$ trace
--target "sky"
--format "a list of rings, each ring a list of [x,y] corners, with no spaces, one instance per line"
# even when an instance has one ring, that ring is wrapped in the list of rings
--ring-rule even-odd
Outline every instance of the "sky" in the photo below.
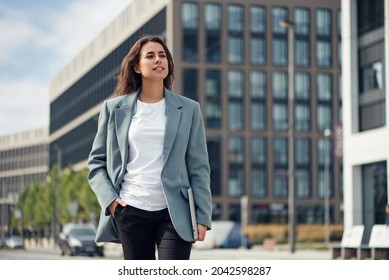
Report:
[[[52,79],[133,1],[131,0],[0,0],[0,136],[46,127],[49,125],[49,85]]]

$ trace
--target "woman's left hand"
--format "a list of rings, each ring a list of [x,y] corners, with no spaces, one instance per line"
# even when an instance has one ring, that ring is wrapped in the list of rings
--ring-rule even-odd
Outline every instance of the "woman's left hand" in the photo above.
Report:
[[[198,241],[203,241],[205,240],[206,230],[207,232],[207,227],[205,225],[199,224],[198,225]]]

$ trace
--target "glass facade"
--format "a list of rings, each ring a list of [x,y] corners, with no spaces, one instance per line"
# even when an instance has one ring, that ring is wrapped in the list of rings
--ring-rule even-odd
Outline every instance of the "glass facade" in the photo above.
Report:
[[[288,33],[286,28],[280,26],[280,22],[288,20],[288,8],[284,7],[274,7],[272,10],[272,31],[273,35],[272,42],[272,61],[275,66],[286,66],[288,62],[288,39],[287,37]]]
[[[311,148],[311,140],[308,138],[297,138],[295,143],[296,157],[295,155],[296,175],[295,173],[296,179],[296,187],[295,185],[296,193],[296,198],[310,198],[312,195],[312,190],[311,165],[312,161],[311,159],[312,155]]]
[[[251,64],[256,65],[262,65],[266,64],[266,7],[257,5],[251,5],[250,8],[250,60]]]
[[[323,73],[319,73],[317,76],[317,131],[321,132],[327,129],[332,129],[333,120],[332,115],[332,97],[333,93],[332,78],[331,74]]]
[[[222,116],[221,111],[221,74],[220,70],[207,70],[205,80],[205,92],[204,90],[206,100],[205,117],[205,124],[207,128],[221,128],[221,120]]]
[[[310,66],[310,60],[311,62],[310,55],[311,50],[310,41],[310,10],[305,8],[296,8],[294,11],[294,20],[295,18],[294,24],[295,48],[294,46],[295,53],[295,57],[294,61],[296,66],[306,67]]]
[[[282,138],[278,137],[274,139],[273,148],[274,171],[273,176],[273,188],[274,196],[278,198],[286,198],[288,194],[288,142],[287,138]]]
[[[267,180],[267,142],[265,138],[256,137],[251,139],[251,194],[256,197],[265,197],[268,195]]]
[[[198,70],[196,69],[184,69],[183,72],[183,79],[184,83],[183,92],[185,96],[190,98],[196,101],[198,101],[198,82],[197,84],[198,78]]]
[[[256,71],[254,70],[250,72],[250,103],[251,109],[250,107],[251,117],[251,130],[262,130],[266,129],[267,113],[266,105],[267,97],[266,93],[267,89],[267,77],[266,72],[262,71]]]
[[[207,3],[205,5],[205,36],[205,53],[206,53],[205,57],[207,62],[221,62],[221,29],[222,21],[221,4]]]
[[[385,57],[384,12],[384,0],[374,0],[372,1],[358,1],[357,5],[358,9],[358,28],[360,39],[358,43],[359,83],[359,131],[365,131],[386,126],[386,98],[385,89],[386,85],[385,78]]]
[[[237,70],[229,70],[227,74],[228,88],[228,118],[229,128],[234,131],[239,130],[244,128],[244,106],[243,102],[244,92],[244,75],[243,71]]]
[[[332,11],[327,9],[316,9],[316,36],[317,34],[316,43],[316,62],[318,67],[325,67],[327,68],[332,66],[332,52],[333,48],[332,43]]]
[[[384,24],[384,0],[372,0],[366,1],[358,0],[357,6],[358,16],[358,28],[359,34],[363,34],[383,26]]]
[[[273,108],[273,129],[276,131],[286,131],[288,128],[288,76],[287,72],[280,72],[276,71],[278,72],[273,72],[272,86]]]
[[[118,74],[121,60],[138,36],[145,33],[160,34],[175,46],[172,52],[176,66],[176,79],[173,90],[199,102],[203,113],[211,171],[211,186],[214,202],[212,219],[230,219],[238,221],[241,217],[240,198],[246,194],[250,197],[248,209],[249,223],[287,223],[288,185],[288,141],[289,109],[293,110],[295,170],[294,175],[297,218],[300,223],[317,223],[323,221],[323,191],[325,187],[327,170],[331,171],[331,215],[335,222],[339,222],[341,160],[332,158],[329,168],[322,154],[326,148],[323,130],[332,127],[334,122],[341,122],[341,77],[337,51],[340,44],[340,36],[333,36],[333,27],[339,27],[339,5],[328,4],[324,1],[317,7],[307,0],[307,7],[288,4],[280,6],[252,1],[188,1],[173,1],[173,30],[166,30],[166,11],[163,10],[120,45],[52,103],[50,131],[54,133],[83,113],[96,106],[111,94],[115,86],[114,77]],[[97,126],[96,116],[53,142],[64,148],[63,155],[64,164],[79,162],[87,158]],[[372,74],[374,61],[366,60],[360,70],[366,78],[360,96],[367,96],[380,91],[379,77],[384,77],[385,69]],[[295,72],[294,77],[288,76],[288,29],[280,26],[282,20],[291,20],[294,24],[294,50]],[[289,108],[289,77],[294,79],[294,108]],[[378,106],[370,101],[361,99],[367,105],[360,108],[368,114],[369,106]],[[360,56],[365,58],[368,48],[360,48]],[[55,155],[50,160],[51,164],[55,164]]]
[[[245,157],[244,148],[244,139],[240,137],[231,137],[228,141],[228,157],[229,167],[228,174],[229,172],[228,179],[228,195],[231,197],[239,197],[245,194],[245,190],[244,162]]]
[[[311,130],[311,104],[310,106],[311,98],[311,90],[310,73],[302,72],[297,72],[295,75],[295,84],[294,82],[295,90],[294,89],[295,97],[295,124],[294,126],[296,131],[306,132]]]
[[[244,28],[244,9],[242,5],[230,4],[227,7],[227,18],[228,22],[227,23],[228,31],[227,48],[228,46],[227,53],[227,61],[232,64],[242,64],[244,61],[244,40],[243,36]]]
[[[199,37],[198,39],[199,9],[199,4],[192,2],[186,2],[182,4],[182,15],[181,22],[183,30],[182,44],[183,48],[183,61],[197,61],[198,59]]]

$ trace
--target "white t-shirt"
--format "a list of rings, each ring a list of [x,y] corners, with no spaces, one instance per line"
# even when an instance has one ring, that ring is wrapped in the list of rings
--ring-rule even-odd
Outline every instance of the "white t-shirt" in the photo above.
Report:
[[[155,103],[144,103],[138,100],[136,102],[136,110],[133,116],[128,135],[129,139],[129,154],[126,171],[120,192],[120,196],[127,204],[137,208],[149,211],[155,211],[163,209],[167,207],[167,202],[162,187],[161,178],[162,162],[162,158],[165,130],[165,98],[160,101]]]

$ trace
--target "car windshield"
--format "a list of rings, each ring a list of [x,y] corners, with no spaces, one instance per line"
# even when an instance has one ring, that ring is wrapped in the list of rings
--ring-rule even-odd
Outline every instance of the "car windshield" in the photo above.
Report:
[[[89,235],[93,235],[95,234],[94,230],[87,228],[76,228],[71,230],[70,234],[80,236]]]

